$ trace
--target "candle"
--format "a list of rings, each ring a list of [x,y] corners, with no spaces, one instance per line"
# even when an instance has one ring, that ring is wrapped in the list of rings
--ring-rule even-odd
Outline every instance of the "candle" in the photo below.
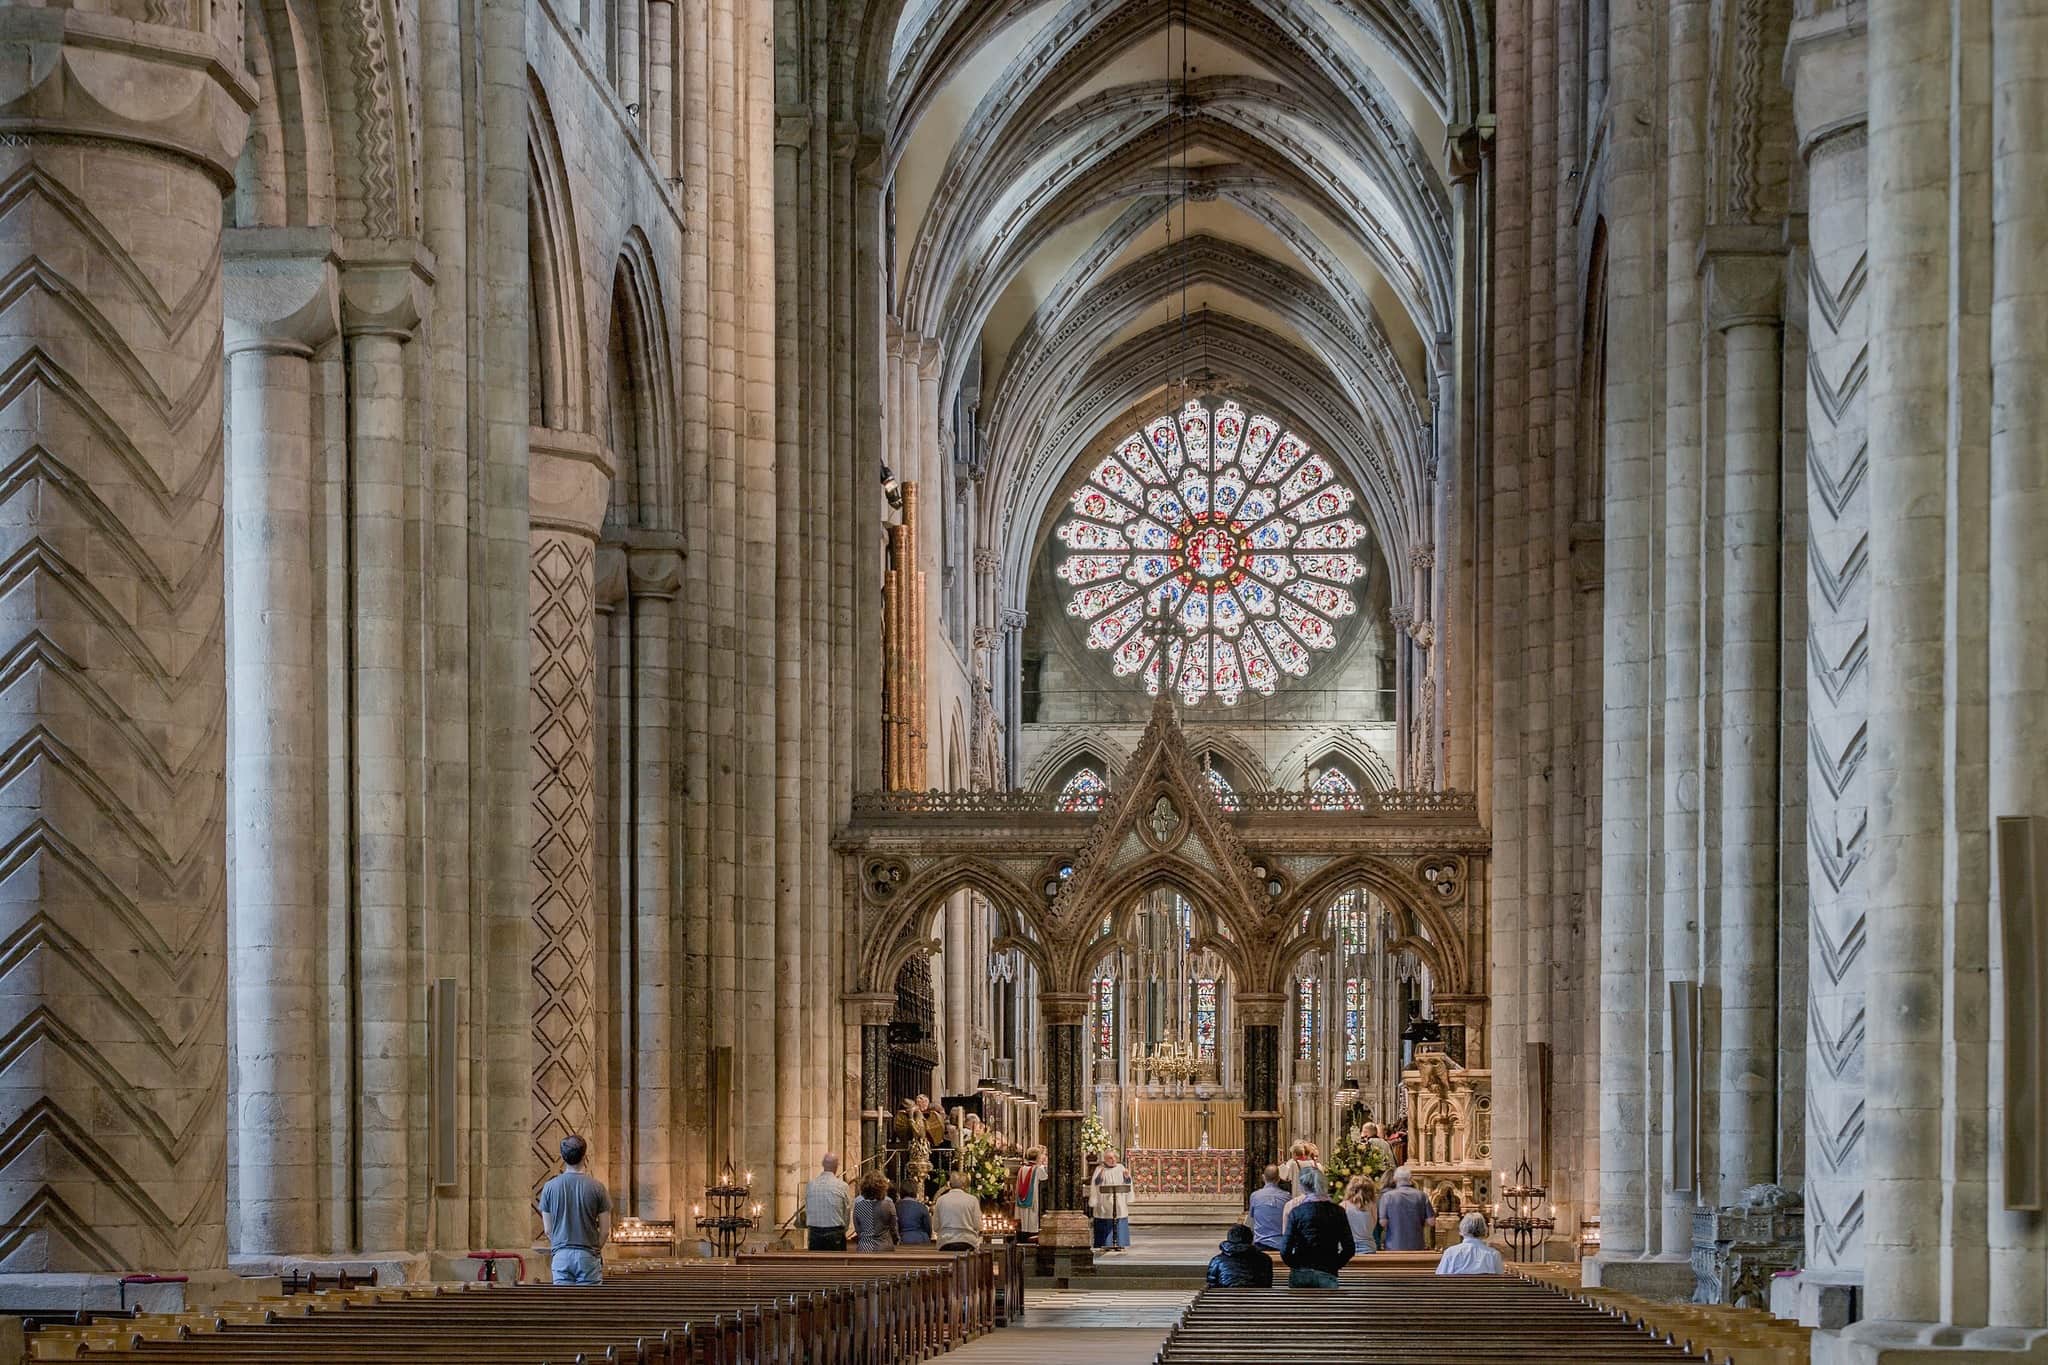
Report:
[[[692,1213],[693,1219],[701,1218],[701,1204],[693,1204],[692,1209]]]
[[[745,1183],[750,1187],[754,1177],[753,1172],[750,1170],[745,1173]]]

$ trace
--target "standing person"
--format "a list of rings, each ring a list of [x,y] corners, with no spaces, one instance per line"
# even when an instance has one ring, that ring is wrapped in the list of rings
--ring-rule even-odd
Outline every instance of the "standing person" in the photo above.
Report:
[[[902,1245],[930,1245],[933,1239],[932,1211],[920,1197],[921,1190],[914,1184],[902,1190],[896,1200],[899,1238]]]
[[[1242,1224],[1231,1225],[1217,1255],[1211,1258],[1206,1271],[1205,1282],[1208,1287],[1272,1287],[1273,1272],[1270,1256],[1253,1245],[1251,1230]]]
[[[1020,1238],[1027,1240],[1035,1239],[1040,1229],[1049,1168],[1046,1163],[1046,1153],[1044,1147],[1035,1147],[1029,1152],[1025,1163],[1019,1170],[1016,1194],[1017,1219]]]
[[[1293,1195],[1298,1197],[1304,1193],[1303,1174],[1307,1172],[1315,1172],[1320,1178],[1321,1168],[1315,1145],[1304,1140],[1297,1140],[1290,1149],[1290,1160],[1280,1168],[1281,1179],[1290,1185]]]
[[[1392,1163],[1396,1167],[1405,1166],[1408,1160],[1408,1140],[1406,1119],[1398,1120],[1388,1134],[1388,1141]]]
[[[1499,1251],[1486,1242],[1487,1226],[1484,1216],[1475,1212],[1464,1215],[1459,1224],[1461,1243],[1444,1251],[1435,1274],[1442,1275],[1505,1274],[1504,1259]]]
[[[967,1175],[956,1172],[950,1178],[947,1190],[940,1195],[934,1207],[937,1239],[940,1251],[974,1250],[982,1244],[982,1211],[980,1201],[969,1191]]]
[[[1278,1252],[1282,1247],[1285,1234],[1285,1210],[1289,1201],[1287,1192],[1280,1184],[1280,1172],[1278,1166],[1268,1165],[1263,1172],[1264,1185],[1250,1196],[1248,1208],[1250,1227],[1254,1246],[1259,1249]]]
[[[1425,1231],[1433,1232],[1433,1207],[1427,1194],[1415,1187],[1410,1169],[1403,1165],[1395,1170],[1391,1187],[1381,1196],[1378,1213],[1385,1230],[1385,1249],[1389,1251],[1420,1251],[1425,1249]]]
[[[1378,1124],[1369,1122],[1364,1129],[1364,1144],[1368,1151],[1377,1153],[1381,1159],[1381,1169],[1390,1170],[1401,1163],[1395,1159],[1393,1148],[1389,1141],[1384,1137]]]
[[[821,1159],[820,1173],[805,1186],[804,1201],[808,1249],[817,1252],[844,1252],[847,1248],[847,1230],[851,1221],[853,1197],[848,1185],[838,1174],[840,1159],[836,1153],[826,1152]]]
[[[604,1223],[613,1209],[604,1184],[582,1170],[588,1147],[582,1136],[572,1134],[562,1139],[559,1147],[564,1169],[544,1184],[536,1200],[550,1248],[552,1281],[556,1284],[596,1285],[603,1282],[601,1251],[605,1241]]]
[[[1129,1170],[1123,1166],[1117,1152],[1110,1150],[1103,1153],[1103,1162],[1090,1178],[1095,1249],[1112,1252],[1128,1249],[1132,1178]]]
[[[1360,1254],[1369,1254],[1377,1246],[1378,1219],[1376,1213],[1376,1191],[1369,1176],[1361,1174],[1353,1177],[1347,1185],[1342,1207],[1350,1224],[1354,1240]]]
[[[870,1172],[862,1181],[860,1197],[853,1202],[851,1209],[851,1223],[855,1239],[853,1249],[860,1252],[884,1252],[893,1250],[899,1241],[898,1212],[894,1201],[889,1198],[887,1183],[879,1172]]]
[[[1339,1285],[1338,1273],[1357,1253],[1349,1219],[1324,1193],[1320,1173],[1312,1171],[1302,1175],[1303,1196],[1288,1220],[1282,1258],[1290,1268],[1288,1287],[1335,1288]]]

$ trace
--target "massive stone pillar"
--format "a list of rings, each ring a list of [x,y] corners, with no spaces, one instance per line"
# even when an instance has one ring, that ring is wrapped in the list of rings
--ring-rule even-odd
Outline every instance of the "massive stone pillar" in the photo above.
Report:
[[[1867,148],[1863,4],[1824,9],[1793,24],[1789,49],[1794,109],[1807,182],[1808,298],[1807,302],[1806,471],[1809,543],[1807,652],[1812,683],[1807,689],[1809,842],[1808,1053],[1806,1071],[1806,1280],[1814,1284],[1850,1285],[1861,1279],[1866,1131],[1864,1076],[1868,795],[1867,750],[1868,671],[1864,667],[1871,584],[1866,568],[1871,516],[1866,438]],[[1839,1301],[1832,1310],[1808,1315],[1832,1326],[1847,1319],[1847,1303]]]
[[[1243,1142],[1244,1183],[1246,1197],[1262,1183],[1263,1168],[1277,1160],[1279,1151],[1279,1100],[1280,1032],[1287,1005],[1286,995],[1239,995],[1235,997],[1242,1034]]]
[[[409,799],[415,773],[408,766],[410,725],[417,721],[409,641],[415,615],[408,552],[408,397],[405,347],[421,321],[429,278],[403,248],[395,256],[351,261],[342,272],[342,322],[346,338],[350,419],[350,565],[352,592],[355,944],[356,974],[357,1164],[354,1176],[360,1246],[385,1251],[417,1244],[412,1172],[414,1068],[424,1004],[413,949]]]
[[[573,1132],[592,1138],[597,1115],[593,1084],[597,1045],[594,878],[595,545],[612,471],[589,439],[550,432],[546,447],[536,433],[532,457],[531,627],[533,956],[532,1047],[532,1183],[536,1186],[559,1167],[558,1142]]]
[[[673,1025],[670,840],[673,778],[671,677],[673,602],[680,585],[681,554],[673,545],[636,544],[627,551],[627,602],[632,634],[631,772],[628,777],[632,801],[633,974],[634,1058],[631,1077],[633,1188],[637,1214],[646,1219],[671,1219],[677,1202],[673,1183],[672,1133],[675,1120],[671,1081]]]
[[[0,341],[4,369],[5,557],[5,816],[0,825],[10,873],[0,911],[11,967],[0,984],[0,1125],[9,1135],[0,1190],[0,1272],[93,1272],[224,1265],[225,1002],[221,294],[221,208],[253,98],[239,73],[238,32],[210,32],[207,6],[181,25],[143,23],[79,8],[0,7],[0,43],[10,75],[0,96],[0,265],[9,284]]]
[[[1710,228],[1707,240],[1707,306],[1710,323],[1723,338],[1720,611],[1720,921],[1719,925],[1720,1045],[1716,1204],[1735,1204],[1746,1187],[1775,1180],[1777,1049],[1779,606],[1782,256],[1773,249],[1778,229]]]
[[[338,292],[331,234],[322,229],[236,229],[227,244],[226,323],[231,438],[227,450],[228,671],[235,702],[229,726],[229,762],[233,776],[229,836],[235,875],[229,898],[230,1005],[235,1029],[232,1131],[236,1165],[235,1248],[242,1255],[305,1253],[319,1248],[317,1147],[319,1129],[317,1035],[320,1026],[325,935],[321,819],[321,692],[314,637],[312,355],[339,332]]]
[[[1928,1157],[1943,1150],[1943,731],[1946,391],[1948,290],[1929,284],[1948,279],[1950,7],[1911,0],[1871,0],[1869,42],[1870,179],[1884,188],[1868,201],[1870,315],[1868,427],[1870,520],[1869,735],[1870,868],[1868,885],[1865,1222],[1866,1312],[1871,1318],[1927,1322],[1939,1319],[1943,1277],[1930,1272],[1925,1241],[1944,1219],[1943,1162]]]

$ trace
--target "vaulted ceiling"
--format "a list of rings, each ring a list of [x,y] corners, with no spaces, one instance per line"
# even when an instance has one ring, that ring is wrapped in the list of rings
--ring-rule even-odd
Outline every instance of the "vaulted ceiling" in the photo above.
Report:
[[[877,0],[869,12],[866,60],[893,179],[892,311],[904,331],[941,342],[946,394],[980,364],[979,412],[988,464],[982,494],[985,540],[1002,548],[1010,600],[1022,589],[1046,504],[1080,451],[1133,408],[1170,399],[1184,376],[1265,401],[1344,465],[1364,498],[1387,558],[1402,563],[1427,526],[1431,404],[1446,373],[1461,270],[1446,157],[1447,130],[1470,122],[1485,97],[1479,0]]]

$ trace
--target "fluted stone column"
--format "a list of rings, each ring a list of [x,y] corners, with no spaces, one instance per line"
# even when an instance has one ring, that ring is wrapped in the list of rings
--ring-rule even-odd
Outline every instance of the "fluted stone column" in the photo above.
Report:
[[[11,966],[0,982],[0,1126],[9,1134],[0,1181],[0,1272],[97,1272],[224,1265],[225,1002],[221,294],[221,196],[229,184],[253,97],[241,74],[237,33],[209,34],[207,6],[185,27],[140,23],[98,12],[15,5],[0,9],[0,50],[9,76],[0,90],[0,270],[14,291],[0,334],[7,386],[0,442],[10,474],[0,532],[7,569],[1,738],[8,756],[0,837],[11,872],[0,911]]]
[[[229,721],[230,829],[234,879],[229,894],[230,1007],[234,1024],[234,1069],[231,1094],[236,1180],[234,1247],[242,1255],[306,1253],[319,1247],[317,1143],[326,1116],[319,1111],[317,1050],[325,937],[321,816],[321,692],[314,640],[312,355],[339,333],[339,299],[332,234],[319,229],[234,229],[226,245],[225,346],[229,368],[230,441],[227,454],[228,673],[235,702]]]
[[[1263,1169],[1279,1159],[1279,1091],[1281,1026],[1288,1002],[1285,995],[1239,994],[1234,998],[1242,1031],[1243,1151],[1245,1197],[1261,1184]]]
[[[595,744],[594,612],[596,540],[613,471],[604,455],[587,437],[535,432],[532,449],[531,627],[533,955],[532,1046],[532,1183],[536,1187],[559,1167],[559,1142],[572,1132],[590,1137],[598,1114],[592,1085],[598,1048],[594,904]]]
[[[1774,1181],[1777,1084],[1779,613],[1781,354],[1783,257],[1772,248],[1779,229],[1710,228],[1706,240],[1707,306],[1710,324],[1723,338],[1720,615],[1720,1004],[1718,1178],[1714,1203],[1733,1205],[1746,1187]]]
[[[631,765],[634,935],[633,1009],[635,1022],[631,1102],[633,1129],[634,1194],[639,1216],[648,1219],[670,1219],[676,1202],[672,1181],[673,1096],[670,1083],[673,1020],[670,867],[672,761],[670,680],[673,601],[680,586],[681,554],[665,544],[633,544],[627,551],[627,586],[632,635]]]
[[[1808,1055],[1806,1069],[1806,1279],[1853,1283],[1861,1274],[1865,1137],[1864,1074],[1868,794],[1867,753],[1868,672],[1862,665],[1869,627],[1867,390],[1860,373],[1867,362],[1867,146],[1864,6],[1854,2],[1795,21],[1788,50],[1795,115],[1807,181],[1808,299],[1807,303],[1806,468],[1809,543],[1807,652],[1812,683],[1807,689],[1809,841]],[[1831,1312],[1810,1315],[1832,1326],[1846,1320],[1844,1301]]]
[[[432,277],[421,261],[402,255],[349,261],[342,270],[342,323],[346,340],[350,415],[350,558],[353,589],[354,753],[354,889],[356,898],[357,1124],[356,1205],[362,1248],[385,1251],[414,1245],[412,1172],[414,1063],[423,1010],[412,946],[408,811],[410,730],[418,715],[411,693],[408,639],[415,612],[408,566],[408,424],[406,346],[421,321]]]

